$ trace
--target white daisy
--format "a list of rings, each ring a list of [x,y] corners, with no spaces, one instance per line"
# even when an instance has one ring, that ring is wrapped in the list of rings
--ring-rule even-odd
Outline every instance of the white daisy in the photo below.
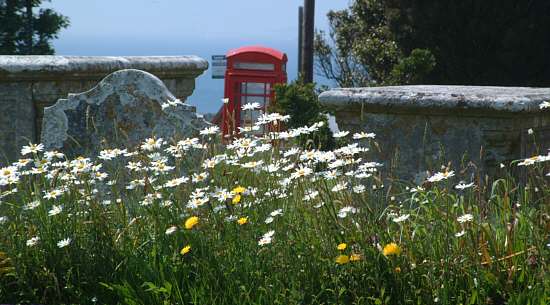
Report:
[[[141,145],[141,149],[145,151],[155,151],[153,150],[158,149],[164,144],[164,140],[161,138],[155,139],[157,138],[147,138]]]
[[[352,138],[358,140],[358,139],[373,138],[371,139],[375,138],[375,134],[373,133],[369,133],[362,132],[358,133],[355,133]]]
[[[48,212],[48,216],[53,216],[57,215],[61,213],[63,209],[62,206],[58,205],[54,205]]]
[[[165,232],[166,235],[170,235],[177,231],[177,226],[172,226],[168,228],[167,228]]]
[[[7,166],[9,167],[0,168],[0,179],[5,179],[14,178],[18,176],[19,176],[18,168],[15,166]]]
[[[217,126],[210,126],[212,127],[208,127],[200,131],[200,134],[203,135],[212,135],[217,134],[220,130],[221,129]]]
[[[283,214],[282,209],[278,209],[274,210],[274,211],[270,213],[270,216],[275,217]]]
[[[351,132],[347,131],[342,131],[334,133],[333,132],[333,137],[336,138],[341,138],[346,136]]]
[[[276,231],[271,230],[263,235],[258,242],[258,245],[262,246],[268,244],[270,244],[272,241],[273,236],[275,232]]]
[[[358,185],[353,187],[353,192],[358,194],[362,193],[366,191],[366,187],[363,185]]]
[[[32,210],[39,206],[40,205],[40,201],[36,200],[36,201],[31,202],[27,204],[22,208],[25,210]]]
[[[297,178],[309,176],[313,171],[311,168],[300,165],[299,168],[296,169],[295,172],[291,173],[290,178],[291,179],[297,179]]]
[[[469,214],[465,214],[463,215],[458,217],[457,220],[459,223],[463,223],[472,221],[473,219],[473,215]]]
[[[58,189],[55,189],[48,192],[45,192],[45,194],[43,198],[48,199],[54,199],[62,195],[63,193],[62,191]]]
[[[471,187],[475,185],[474,184],[473,182],[468,184],[466,184],[462,182],[460,183],[459,184],[455,186],[455,189],[459,190],[463,190]]]
[[[57,244],[58,247],[61,248],[68,246],[72,241],[71,238],[66,238],[64,239],[59,241]]]
[[[314,190],[310,190],[305,193],[303,200],[306,201],[310,201],[316,198],[319,194],[319,192]]]
[[[300,152],[300,150],[298,148],[294,147],[288,150],[283,153],[283,156],[286,158],[290,156],[294,155]]]
[[[26,241],[26,245],[29,247],[35,246],[39,241],[40,239],[40,237],[36,236]]]
[[[253,103],[248,103],[243,105],[242,108],[243,111],[259,109],[261,108],[261,105],[259,103],[255,102]]]
[[[520,166],[529,166],[535,164],[535,163],[540,161],[541,156],[534,156],[523,160],[516,165]]]
[[[393,222],[398,223],[402,222],[406,220],[410,217],[410,214],[406,214],[402,215],[398,217],[392,219]]]
[[[333,187],[332,187],[331,191],[334,192],[339,192],[346,189],[347,188],[347,184],[349,184],[346,182],[341,182],[337,184]]]
[[[183,105],[183,103],[182,101],[178,99],[173,99],[175,100],[167,100],[167,102],[160,105],[163,110],[169,107],[176,107],[178,105]]]
[[[453,176],[454,176],[454,171],[446,171],[444,172],[439,172],[435,174],[427,179],[430,182],[437,182],[448,179],[449,178]]]
[[[44,145],[40,143],[41,144],[35,144],[29,143],[29,145],[27,146],[23,146],[21,151],[21,155],[25,155],[33,153],[37,153],[43,151],[44,147]]]
[[[324,173],[323,172],[323,177],[328,180],[330,180],[334,179],[338,177],[338,172],[335,170],[331,170],[333,171],[328,171]]]
[[[337,216],[340,218],[346,218],[348,214],[353,214],[357,213],[357,209],[353,207],[349,206],[347,206],[340,209]]]

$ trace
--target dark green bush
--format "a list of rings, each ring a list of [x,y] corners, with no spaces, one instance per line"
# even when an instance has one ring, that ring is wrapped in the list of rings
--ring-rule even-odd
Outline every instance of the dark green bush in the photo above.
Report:
[[[275,86],[276,103],[273,104],[270,109],[271,112],[277,112],[286,115],[290,115],[290,119],[285,126],[288,128],[298,128],[304,126],[309,126],[322,121],[324,124],[317,133],[310,135],[300,137],[299,141],[301,146],[305,146],[314,147],[325,150],[334,148],[335,144],[332,134],[328,126],[327,112],[323,109],[318,100],[318,92],[316,91],[315,84],[304,84],[300,79],[289,84],[281,84]]]

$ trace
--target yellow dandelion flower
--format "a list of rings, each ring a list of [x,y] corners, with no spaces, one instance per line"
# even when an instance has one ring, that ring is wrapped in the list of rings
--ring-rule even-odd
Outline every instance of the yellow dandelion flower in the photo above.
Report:
[[[340,243],[339,245],[338,243],[337,249],[341,251],[345,250],[347,248],[347,244],[345,243]]]
[[[349,263],[350,259],[349,256],[345,255],[340,255],[336,257],[335,262],[340,265],[346,264]]]
[[[361,255],[359,254],[351,254],[350,257],[350,261],[357,261],[361,260]]]
[[[395,270],[396,273],[400,273],[401,272],[401,268],[400,267],[396,267]]]
[[[190,245],[186,245],[188,246],[183,247],[180,252],[181,255],[184,255],[190,252],[191,251],[191,247]]]
[[[391,244],[387,244],[383,249],[383,255],[387,256],[394,255],[399,255],[401,252],[401,248],[395,243],[389,243]]]
[[[186,220],[184,225],[186,229],[191,229],[196,225],[198,224],[199,220],[200,219],[196,216],[191,216],[193,217],[190,217]]]
[[[248,222],[248,218],[246,217],[242,217],[238,219],[237,222],[239,225],[243,225],[247,223]]]
[[[238,194],[234,196],[232,200],[233,205],[234,204],[238,204],[241,200],[241,196],[242,195]]]
[[[241,186],[238,186],[236,187],[231,191],[236,194],[241,194],[245,192],[246,190],[245,188]]]

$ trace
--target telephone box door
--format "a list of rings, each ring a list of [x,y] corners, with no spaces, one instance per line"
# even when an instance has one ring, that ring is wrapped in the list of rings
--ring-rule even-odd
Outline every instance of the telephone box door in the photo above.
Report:
[[[249,79],[245,80],[236,80],[234,87],[234,93],[235,109],[237,114],[235,119],[239,122],[238,125],[242,128],[251,127],[256,123],[261,114],[266,113],[268,107],[273,99],[273,83],[274,82],[260,79]],[[242,107],[246,105],[257,106],[253,109],[242,110]],[[265,131],[261,128],[257,132],[257,134],[261,134]]]

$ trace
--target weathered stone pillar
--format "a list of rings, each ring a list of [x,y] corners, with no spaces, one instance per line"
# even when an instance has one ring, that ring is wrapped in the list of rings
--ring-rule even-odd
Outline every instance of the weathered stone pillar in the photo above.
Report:
[[[192,94],[195,84],[195,79],[208,68],[208,61],[195,56],[157,56],[135,57],[95,57],[73,56],[0,56],[0,165],[6,164],[18,158],[20,147],[31,141],[36,143],[39,139],[44,107],[52,105],[60,98],[66,98],[69,93],[84,92],[94,87],[99,81],[112,72],[124,69],[137,69],[146,71],[160,78],[174,95],[183,101]]]
[[[527,157],[537,153],[546,154],[546,149],[550,148],[550,110],[542,110],[539,106],[542,102],[550,100],[550,88],[483,87],[465,86],[397,86],[364,88],[335,89],[322,93],[319,98],[321,103],[334,109],[338,126],[342,130],[374,132],[382,152],[372,156],[385,163],[387,171],[400,178],[422,180],[426,170],[439,170],[438,166],[450,162],[455,170],[465,166],[470,160],[485,174],[496,168],[500,163]]]

